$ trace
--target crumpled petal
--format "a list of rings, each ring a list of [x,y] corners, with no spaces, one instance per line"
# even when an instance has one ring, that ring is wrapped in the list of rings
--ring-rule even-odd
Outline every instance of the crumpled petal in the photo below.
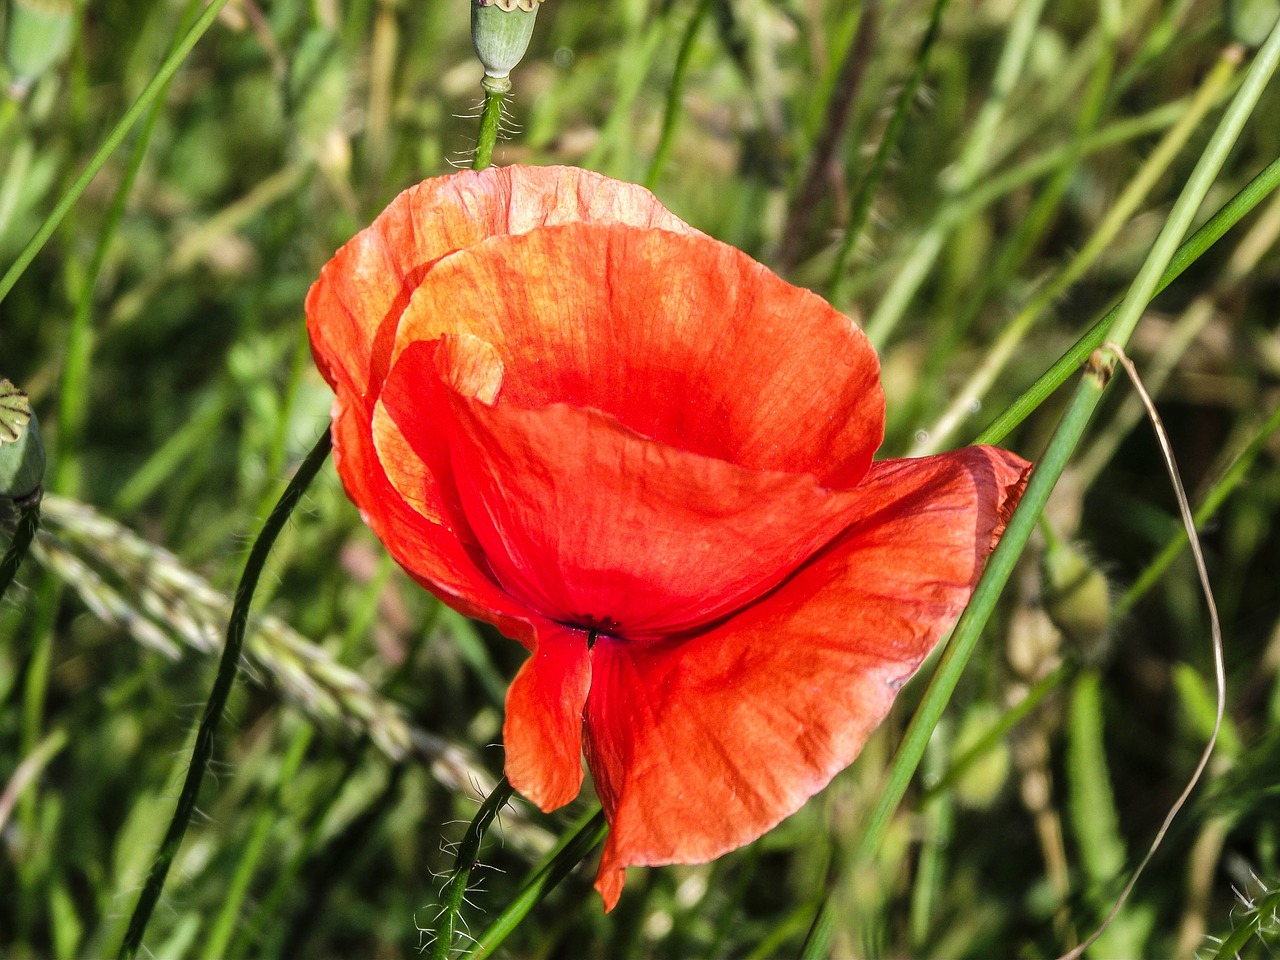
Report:
[[[482,561],[453,530],[418,513],[389,482],[369,421],[350,409],[360,402],[341,395],[335,399],[332,429],[335,465],[350,498],[360,507],[363,519],[392,555],[413,577],[464,615],[483,619],[495,625],[503,634],[531,648],[534,644],[533,623],[541,619],[511,598],[494,583],[481,566]]]
[[[592,683],[587,706],[587,757],[610,827],[596,885],[610,910],[621,892],[626,866],[706,861],[755,839],[792,813],[852,761],[888,711],[900,686],[910,677],[966,605],[984,562],[1021,492],[1028,466],[1016,456],[991,447],[972,447],[931,458],[877,462],[857,492],[864,518],[771,594],[706,632],[645,645],[600,639],[592,650]]]
[[[309,335],[318,367],[335,390],[348,389],[365,398],[374,395],[387,370],[387,356],[401,314],[432,263],[447,254],[499,235],[518,234],[556,223],[620,223],[684,233],[697,232],[664,208],[648,190],[575,168],[510,166],[478,172],[466,171],[424,181],[400,193],[372,224],[345,244],[323,268],[306,301]]]
[[[447,479],[449,488],[440,501],[457,504],[448,520],[472,535],[494,578],[511,595],[549,619],[636,640],[684,631],[722,616],[773,587],[856,518],[861,500],[853,492],[825,490],[810,475],[750,470],[725,461],[679,450],[637,435],[604,413],[557,404],[532,410],[506,403],[492,406],[470,395],[472,381],[493,382],[494,376],[476,374],[484,341],[464,335],[410,345],[400,355],[383,391],[384,407],[411,449],[407,462],[424,476],[393,479],[407,499],[416,501],[418,484]],[[430,386],[444,372],[455,378],[446,399]]]
[[[505,370],[498,403],[536,407],[558,403],[605,412],[634,432],[667,445],[753,469],[812,474],[825,487],[846,487],[862,478],[883,435],[884,403],[876,354],[855,324],[808,291],[792,286],[734,248],[701,235],[680,235],[619,225],[570,224],[488,241],[442,258],[413,297],[398,327],[392,362],[412,344],[454,334],[470,334],[493,346]]]
[[[576,798],[583,780],[582,755],[583,712],[591,680],[587,632],[551,625],[539,630],[536,648],[520,669],[508,692],[504,726],[505,770],[508,780],[520,793],[547,813]]]

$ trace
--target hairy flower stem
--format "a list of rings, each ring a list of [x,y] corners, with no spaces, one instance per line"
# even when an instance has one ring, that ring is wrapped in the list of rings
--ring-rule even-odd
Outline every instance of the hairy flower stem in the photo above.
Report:
[[[119,951],[120,958],[133,958],[140,947],[148,922],[162,891],[169,870],[180,846],[195,809],[205,771],[212,757],[216,731],[238,672],[248,621],[250,605],[260,577],[274,543],[307,488],[327,458],[331,448],[331,433],[326,429],[302,463],[272,512],[254,544],[238,585],[217,675],[197,731],[192,757],[173,817],[143,888]]]
[[[454,938],[472,871],[477,863],[479,851],[485,832],[502,807],[511,799],[514,790],[505,775],[483,803],[469,827],[458,849],[455,866],[442,896],[442,910],[437,922],[436,936],[430,954],[430,960],[446,960],[452,950]]]
[[[479,136],[471,169],[478,171],[491,167],[494,149],[498,138],[504,100],[511,88],[511,79],[485,76],[481,82],[485,93]]]
[[[0,563],[0,600],[2,600],[23,561],[34,538],[40,523],[40,497],[38,492],[19,504],[18,522],[8,549]]]
[[[508,936],[538,903],[550,893],[604,838],[608,831],[603,811],[598,809],[581,819],[572,834],[539,865],[521,891],[513,900],[479,937],[474,948],[467,956],[471,958],[491,956]]]

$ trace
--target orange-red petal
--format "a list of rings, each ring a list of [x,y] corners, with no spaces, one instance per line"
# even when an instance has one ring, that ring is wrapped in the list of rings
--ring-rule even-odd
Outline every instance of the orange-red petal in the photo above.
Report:
[[[505,769],[510,783],[525,797],[548,813],[576,798],[583,780],[582,757],[582,722],[591,676],[586,632],[549,624],[538,631],[537,647],[518,673],[507,694],[504,729]]]
[[[559,402],[605,412],[636,433],[678,449],[714,457],[751,469],[813,474],[826,487],[848,486],[860,480],[882,438],[884,414],[878,360],[857,326],[819,298],[785,282],[737,250],[701,235],[680,235],[619,225],[571,224],[487,241],[441,259],[412,299],[400,324],[392,359],[412,344],[454,334],[470,334],[493,346],[504,370],[498,403],[536,407]]]
[[[986,557],[1021,492],[1027,465],[1013,454],[977,446],[932,458],[878,462],[857,490],[864,518],[772,593],[721,624],[696,635],[643,645],[599,639],[592,652],[592,684],[587,707],[587,757],[611,828],[596,883],[609,909],[617,902],[627,866],[706,861],[753,840],[797,809],[853,759],[888,711],[898,689],[951,626],[968,599]]]
[[[441,502],[458,504],[447,520],[472,535],[494,578],[512,596],[549,619],[637,640],[683,631],[721,617],[769,590],[855,519],[860,499],[852,491],[828,491],[809,475],[750,470],[725,461],[677,449],[635,434],[604,413],[558,404],[532,409],[505,403],[492,406],[471,395],[475,383],[492,383],[489,374],[476,375],[484,342],[465,335],[431,343],[412,343],[399,356],[383,391],[385,410],[407,441],[409,468],[392,480],[411,501],[425,479],[407,475],[415,467],[449,484]],[[454,378],[445,405],[431,386],[441,374],[442,360]]]
[[[534,640],[533,624],[540,619],[506,594],[487,576],[474,552],[468,550],[455,531],[416,512],[390,482],[375,444],[370,422],[361,401],[340,395],[335,401],[332,424],[335,465],[350,498],[360,507],[362,517],[392,555],[413,577],[465,615],[487,620],[508,636],[532,648]]]
[[[555,223],[619,223],[678,232],[693,230],[664,208],[648,190],[575,168],[510,166],[478,172],[466,171],[425,181],[400,193],[369,227],[348,241],[325,266],[306,299],[308,329],[317,365],[335,390],[348,389],[365,398],[375,393],[387,369],[387,355],[399,318],[432,263],[447,254],[498,235],[517,234]]]

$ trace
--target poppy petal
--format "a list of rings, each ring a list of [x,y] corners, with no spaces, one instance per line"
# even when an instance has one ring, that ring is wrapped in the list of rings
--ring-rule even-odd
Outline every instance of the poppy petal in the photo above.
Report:
[[[508,692],[504,727],[505,767],[508,780],[523,795],[546,813],[570,802],[578,795],[584,777],[582,763],[582,732],[583,712],[591,680],[586,632],[550,625],[538,631],[537,647],[519,671]]]
[[[473,535],[494,578],[506,591],[549,619],[632,639],[665,635],[723,616],[777,584],[856,517],[861,500],[849,491],[827,491],[809,475],[749,470],[725,461],[675,449],[635,434],[604,413],[557,404],[532,410],[503,402],[493,406],[451,387],[449,410],[443,410],[425,385],[437,380],[444,356],[452,357],[482,341],[464,335],[442,351],[438,343],[416,343],[401,353],[383,392],[384,407],[411,447],[407,462],[438,477],[448,471],[463,518],[453,521]],[[446,361],[473,377],[475,360]],[[442,433],[448,435],[448,452],[443,452]]]
[[[574,222],[621,223],[676,232],[694,231],[663,207],[648,190],[575,168],[510,166],[478,172],[466,171],[425,181],[400,193],[370,226],[348,241],[325,266],[306,298],[308,328],[317,365],[334,390],[344,386],[362,396],[373,395],[387,370],[387,355],[401,314],[432,263],[445,255],[497,235],[518,234],[551,224]]]
[[[363,519],[406,571],[415,579],[464,615],[487,620],[509,637],[531,648],[534,642],[533,625],[542,619],[495,586],[456,532],[440,522],[433,522],[414,509],[390,482],[375,443],[375,434],[367,415],[361,416],[362,402],[341,396],[335,399],[332,425],[335,465],[349,498],[360,507]]]
[[[1024,484],[1027,465],[1016,456],[990,447],[973,447],[931,458],[877,462],[857,490],[863,518],[776,590],[724,622],[694,636],[641,645],[601,638],[592,650],[592,685],[587,708],[587,757],[611,827],[596,884],[610,909],[620,895],[626,866],[706,861],[751,841],[794,812],[852,760],[890,708],[896,694],[962,610]]]
[[[536,407],[557,403],[603,411],[637,433],[676,448],[760,470],[813,474],[825,487],[851,486],[863,476],[883,436],[884,408],[878,361],[868,341],[855,324],[808,291],[792,286],[734,248],[701,235],[680,235],[619,225],[571,224],[488,240],[439,260],[413,297],[401,321],[392,360],[411,344],[465,332],[493,345],[505,369],[500,402]]]

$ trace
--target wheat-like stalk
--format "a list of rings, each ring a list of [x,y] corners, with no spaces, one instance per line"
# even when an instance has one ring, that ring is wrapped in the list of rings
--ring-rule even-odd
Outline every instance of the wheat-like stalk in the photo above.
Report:
[[[46,495],[43,506],[44,525],[32,551],[42,565],[66,582],[100,620],[125,630],[143,645],[175,660],[186,646],[208,655],[220,649],[232,600],[182,564],[174,554],[142,537],[84,503],[56,495]],[[465,749],[409,723],[398,705],[379,694],[364,679],[275,616],[266,614],[253,618],[246,644],[246,672],[259,683],[277,686],[283,697],[324,729],[340,728],[369,738],[390,759],[399,762],[413,755],[428,763],[436,779],[451,790],[490,792],[495,782]]]

